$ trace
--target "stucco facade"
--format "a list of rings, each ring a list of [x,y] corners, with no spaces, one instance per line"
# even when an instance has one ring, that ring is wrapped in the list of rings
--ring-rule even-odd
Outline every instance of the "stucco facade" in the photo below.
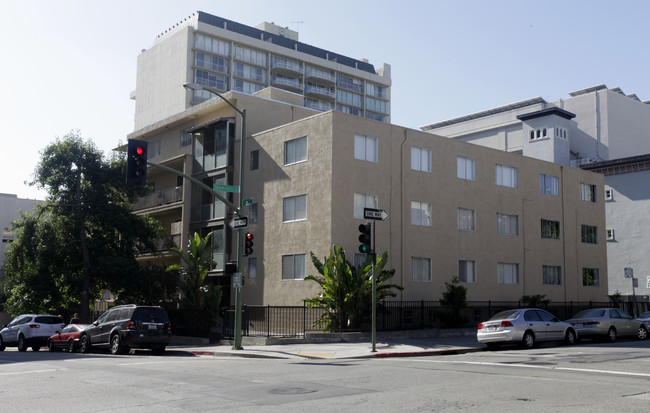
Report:
[[[4,261],[5,255],[10,245],[17,238],[11,230],[12,223],[20,217],[21,212],[29,213],[35,209],[36,205],[43,202],[38,200],[18,198],[17,195],[0,193],[0,228],[2,228],[2,242],[0,246],[0,277],[4,276]]]

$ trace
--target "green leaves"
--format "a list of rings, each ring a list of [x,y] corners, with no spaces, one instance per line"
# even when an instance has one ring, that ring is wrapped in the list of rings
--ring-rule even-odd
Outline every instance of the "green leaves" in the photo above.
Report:
[[[372,311],[372,263],[370,254],[362,267],[358,269],[346,260],[345,252],[341,246],[333,245],[322,263],[311,251],[310,253],[313,265],[321,276],[312,275],[306,276],[305,280],[318,283],[323,290],[319,296],[304,300],[309,308],[318,307],[326,310],[315,324],[321,326],[324,331],[330,331],[361,328],[362,324],[369,321]],[[400,286],[384,283],[394,275],[394,270],[384,271],[383,269],[387,261],[387,253],[377,257],[376,266],[377,277],[376,282],[377,300],[395,296],[393,289],[402,290]]]

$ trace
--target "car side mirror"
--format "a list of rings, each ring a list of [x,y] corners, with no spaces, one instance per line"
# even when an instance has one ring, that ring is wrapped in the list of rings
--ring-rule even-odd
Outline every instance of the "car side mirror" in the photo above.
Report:
[[[94,326],[98,326],[99,322],[98,324],[98,321],[96,321],[92,323]]]
[[[54,334],[61,334],[59,330],[58,330],[54,332],[56,333]]]

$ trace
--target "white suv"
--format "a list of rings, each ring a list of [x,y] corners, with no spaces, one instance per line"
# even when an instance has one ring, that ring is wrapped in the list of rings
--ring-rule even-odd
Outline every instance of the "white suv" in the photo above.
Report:
[[[9,324],[4,326],[0,332],[0,351],[4,351],[7,346],[17,346],[19,351],[24,352],[31,346],[33,351],[39,351],[41,347],[46,345],[49,337],[53,335],[58,331],[62,330],[65,325],[60,316],[48,315],[23,314],[13,319]]]

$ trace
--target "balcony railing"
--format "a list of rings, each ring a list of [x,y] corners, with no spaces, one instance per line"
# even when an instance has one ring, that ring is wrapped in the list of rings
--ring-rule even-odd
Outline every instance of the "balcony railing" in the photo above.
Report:
[[[336,80],[335,76],[331,73],[323,70],[317,69],[307,66],[306,71],[306,77],[309,78],[319,79],[321,81],[325,81],[329,83],[334,84]]]
[[[310,84],[308,84],[306,88],[306,93],[309,94],[313,95],[317,95],[333,99],[335,98],[335,93],[333,89],[333,88],[321,86]]]
[[[179,248],[181,241],[181,237],[180,233],[175,235],[170,235],[156,238],[154,241],[154,244],[156,251],[169,251],[174,247]]]
[[[182,200],[182,186],[178,187],[168,188],[153,192],[152,194],[139,198],[134,205],[134,210],[140,210],[171,204]]]
[[[303,66],[301,62],[296,62],[291,60],[280,58],[273,56],[271,62],[271,70],[280,70],[284,72],[289,72],[301,74],[303,73]]]

